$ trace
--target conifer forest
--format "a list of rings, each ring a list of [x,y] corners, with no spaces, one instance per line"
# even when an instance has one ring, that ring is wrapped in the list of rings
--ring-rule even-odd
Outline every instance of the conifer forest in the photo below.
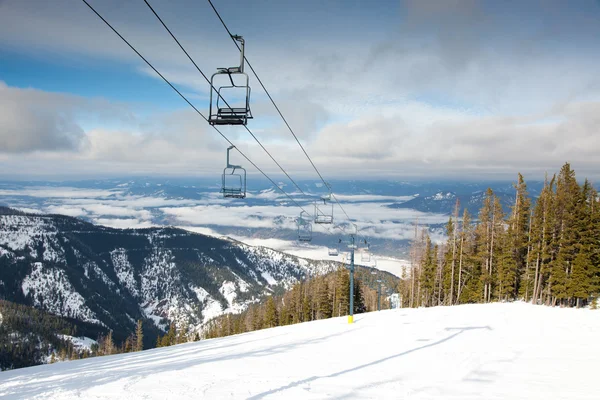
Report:
[[[405,273],[399,289],[404,307],[416,307],[521,300],[538,304],[574,307],[595,306],[600,280],[600,213],[598,193],[588,180],[578,183],[573,169],[567,162],[557,175],[547,177],[542,191],[534,203],[528,194],[526,182],[520,173],[515,187],[516,195],[510,212],[505,213],[493,191],[488,189],[478,216],[472,216],[466,211],[461,212],[458,204],[446,227],[447,241],[441,245],[432,243],[426,229],[416,229],[411,254],[413,268]]]

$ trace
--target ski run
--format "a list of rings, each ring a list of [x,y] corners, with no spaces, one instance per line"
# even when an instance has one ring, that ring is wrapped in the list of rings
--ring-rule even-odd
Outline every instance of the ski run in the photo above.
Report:
[[[491,304],[392,310],[356,315],[354,324],[348,325],[345,317],[262,330],[244,334],[134,353],[115,355],[15,370],[0,373],[0,398],[9,399],[386,399],[600,399],[598,368],[600,361],[600,311],[584,309],[562,309],[518,303]]]

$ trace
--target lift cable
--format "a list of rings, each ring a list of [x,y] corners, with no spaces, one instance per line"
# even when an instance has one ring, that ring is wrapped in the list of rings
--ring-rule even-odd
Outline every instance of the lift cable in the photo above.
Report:
[[[282,113],[269,92],[245,55],[244,57],[246,62],[270,100],[278,113],[302,150],[316,172],[324,184],[329,190],[332,196],[349,221],[353,221],[352,220],[337,198],[334,193],[331,192],[331,187],[328,182],[327,183],[299,140],[297,136]],[[237,48],[240,49],[231,32],[211,0],[207,0],[210,5]]]
[[[173,84],[162,74],[131,44],[100,14],[96,10],[93,6],[89,4],[87,0],[81,0],[124,42],[158,75],[198,114],[207,122],[209,121]],[[292,203],[306,213],[306,210],[294,199],[285,191],[247,156],[238,148],[236,148],[233,142],[216,127],[212,126],[230,145],[235,147],[237,151],[253,166],[264,176],[282,193],[290,199]]]
[[[168,27],[166,24],[147,0],[144,0],[145,3],[166,30],[198,71],[204,78],[210,86],[211,90],[215,90],[217,94],[230,109],[231,107],[216,88],[212,84],[210,80],[199,67],[177,38]],[[265,152],[280,169],[304,196],[309,197],[294,180],[271,154],[249,128],[245,124],[244,127]]]

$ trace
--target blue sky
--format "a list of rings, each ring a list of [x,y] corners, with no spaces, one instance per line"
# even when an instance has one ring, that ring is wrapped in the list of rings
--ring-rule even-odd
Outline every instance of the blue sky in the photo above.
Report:
[[[517,1],[505,2],[465,0],[431,1],[336,1],[214,0],[231,30],[246,37],[248,57],[313,158],[328,176],[378,178],[414,176],[445,177],[512,177],[519,171],[536,178],[568,161],[586,176],[598,174],[600,91],[599,63],[600,5],[599,1]],[[1,0],[0,5],[0,110],[0,174],[49,177],[102,176],[136,173],[145,174],[210,175],[221,169],[226,143],[147,68],[81,1]],[[188,96],[201,111],[207,110],[207,85],[141,0],[121,1],[90,0],[91,4]],[[186,0],[167,1],[150,1],[207,75],[218,67],[235,65],[238,54],[207,2]],[[251,75],[253,119],[249,126],[290,172],[312,178],[310,166]],[[282,175],[243,130],[228,127],[223,131],[261,166],[274,175]]]

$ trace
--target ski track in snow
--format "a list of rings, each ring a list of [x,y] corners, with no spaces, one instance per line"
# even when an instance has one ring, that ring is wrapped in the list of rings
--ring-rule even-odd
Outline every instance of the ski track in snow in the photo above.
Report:
[[[82,398],[105,399],[119,398],[136,399],[230,398],[241,399],[322,399],[326,398],[387,399],[591,399],[597,399],[600,388],[597,371],[600,349],[597,342],[600,331],[600,311],[551,308],[520,303],[494,304],[420,309],[402,309],[357,315],[353,325],[348,325],[344,317],[258,331],[245,334],[135,353],[89,359],[22,369],[0,373],[0,397],[11,399],[63,399]]]

